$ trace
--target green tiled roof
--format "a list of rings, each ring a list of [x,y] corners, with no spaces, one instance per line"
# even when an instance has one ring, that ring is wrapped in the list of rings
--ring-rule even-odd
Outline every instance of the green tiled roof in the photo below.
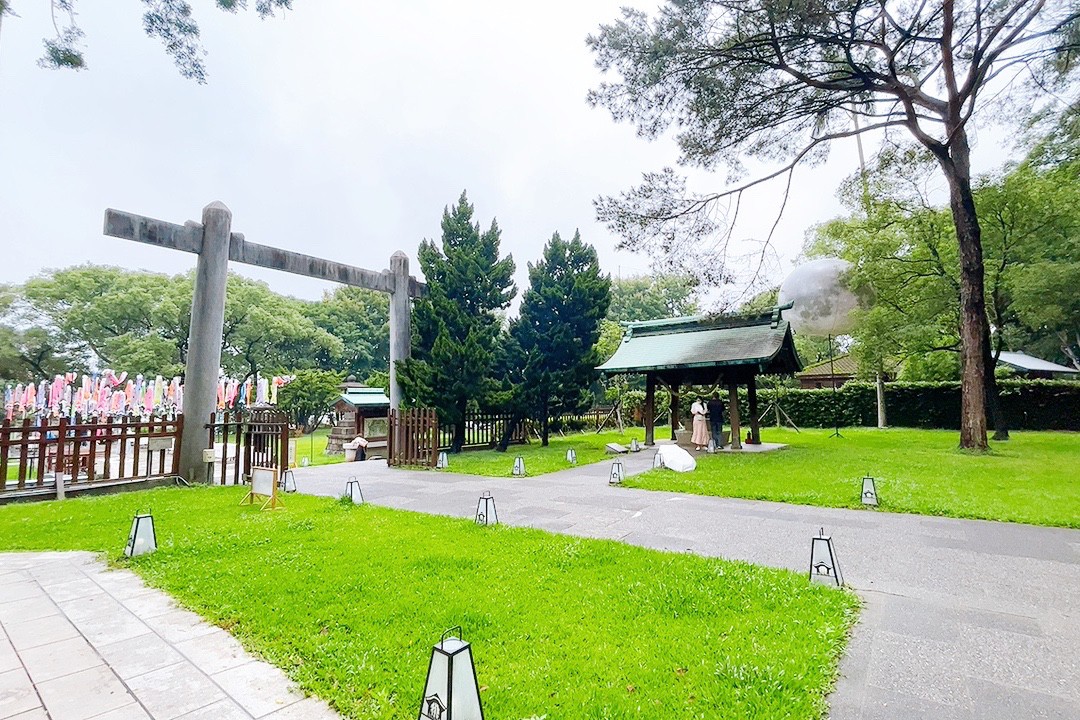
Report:
[[[389,406],[390,400],[381,388],[361,387],[349,387],[342,392],[341,399],[346,402],[355,407],[374,407]]]
[[[610,374],[622,373],[748,365],[758,365],[761,372],[790,372],[800,367],[793,345],[788,322],[780,318],[779,311],[769,314],[750,316],[689,317],[627,324],[623,340],[614,355],[597,369]],[[781,356],[785,346],[789,352]]]
[[[841,355],[834,358],[832,364],[832,369],[830,369],[830,360],[825,360],[806,367],[802,372],[796,373],[799,378],[823,377],[828,377],[832,375],[841,376],[857,376],[859,369],[859,365],[855,358],[848,355]]]

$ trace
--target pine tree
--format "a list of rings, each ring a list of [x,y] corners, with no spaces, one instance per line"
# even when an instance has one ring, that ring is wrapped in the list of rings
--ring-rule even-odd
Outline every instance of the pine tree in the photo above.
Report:
[[[579,232],[575,232],[574,238],[568,243],[555,233],[545,247],[542,259],[534,265],[529,263],[530,288],[524,294],[520,314],[511,327],[511,333],[521,352],[520,364],[523,380],[518,397],[525,406],[540,415],[542,426],[542,444],[547,446],[549,438],[549,419],[585,409],[591,400],[590,388],[599,359],[595,348],[600,332],[600,325],[610,306],[610,278],[601,274],[595,249],[581,240]]]
[[[512,256],[499,258],[500,231],[494,219],[488,230],[482,233],[479,224],[472,221],[474,210],[464,191],[457,204],[443,212],[441,246],[426,238],[420,245],[418,259],[428,285],[428,296],[416,301],[414,312],[415,331],[412,359],[399,364],[403,389],[410,402],[436,408],[441,421],[456,427],[451,451],[459,452],[464,444],[465,416],[471,402],[483,407],[498,386],[493,377],[494,348],[501,330],[501,320],[497,312],[506,308],[516,293],[512,278],[515,268]]]

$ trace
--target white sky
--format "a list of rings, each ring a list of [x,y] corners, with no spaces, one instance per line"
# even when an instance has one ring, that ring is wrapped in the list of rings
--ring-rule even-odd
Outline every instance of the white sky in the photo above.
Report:
[[[194,266],[193,256],[102,236],[103,211],[109,206],[179,223],[199,218],[203,205],[221,199],[233,210],[233,229],[257,242],[380,270],[398,248],[415,260],[419,240],[438,237],[442,209],[467,189],[482,227],[497,216],[505,250],[516,258],[518,287],[527,284],[526,261],[535,261],[553,230],[568,238],[576,228],[599,249],[603,268],[613,275],[647,271],[650,259],[615,250],[616,239],[595,221],[592,199],[637,185],[641,172],[674,164],[678,154],[671,140],[648,143],[584,100],[600,79],[584,37],[616,18],[622,0],[553,0],[540,4],[415,0],[405,3],[295,0],[295,10],[261,23],[253,12],[231,15],[218,11],[209,0],[193,0],[208,56],[209,84],[201,86],[180,77],[163,48],[141,31],[141,3],[81,0],[79,22],[86,34],[88,70],[79,73],[38,69],[42,38],[52,34],[47,0],[16,0],[0,31],[0,282],[19,282],[47,268],[90,262],[176,273]],[[798,171],[789,205],[773,239],[788,270],[808,228],[843,211],[834,195],[839,182],[858,167],[855,143],[836,147],[826,166]],[[772,185],[744,199],[736,238],[764,238],[775,216],[780,185]],[[279,292],[316,299],[330,284],[235,264],[236,272],[266,280]],[[1006,157],[988,132],[975,153],[978,170],[990,169]],[[696,172],[693,188],[703,191],[718,189],[724,178]]]

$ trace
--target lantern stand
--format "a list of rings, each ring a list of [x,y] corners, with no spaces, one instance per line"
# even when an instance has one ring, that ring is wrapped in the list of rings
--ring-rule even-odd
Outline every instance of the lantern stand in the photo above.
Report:
[[[515,458],[512,473],[513,476],[525,476],[526,474],[525,462],[523,456],[519,455]]]
[[[879,504],[875,478],[871,476],[867,475],[862,478],[862,489],[861,500],[864,505],[877,507]]]
[[[635,436],[632,440],[629,448],[631,453],[637,453],[642,449]]]
[[[497,510],[494,499],[489,491],[484,491],[479,498],[475,516],[475,520],[476,524],[487,526],[498,524],[498,519]]]
[[[356,476],[351,476],[348,480],[345,487],[345,496],[349,498],[353,504],[359,505],[364,504],[365,501],[360,484],[356,478]]]
[[[569,448],[566,453],[566,461],[572,465],[576,465],[577,460],[576,451],[574,448]]]
[[[667,468],[663,457],[661,453],[657,450],[654,454],[652,467],[655,469],[662,469]]]
[[[842,574],[835,551],[831,536],[825,536],[822,527],[818,537],[812,537],[809,579],[813,582],[841,587],[844,583]]]
[[[449,464],[448,463],[448,457],[446,451],[440,451],[437,459],[436,468],[439,469],[447,469]]]
[[[616,485],[621,484],[625,476],[623,464],[620,459],[616,459],[613,463],[609,477],[609,485]]]
[[[137,513],[133,518],[128,540],[123,554],[129,558],[151,553],[157,550],[156,531],[152,513],[149,509],[145,514]]]
[[[280,486],[283,491],[287,493],[292,493],[297,492],[297,488],[294,473],[292,469],[285,469],[281,475]]]
[[[462,631],[460,625],[444,631],[438,644],[433,646],[428,672],[422,696],[418,720],[484,720],[484,716],[470,643],[461,639]]]

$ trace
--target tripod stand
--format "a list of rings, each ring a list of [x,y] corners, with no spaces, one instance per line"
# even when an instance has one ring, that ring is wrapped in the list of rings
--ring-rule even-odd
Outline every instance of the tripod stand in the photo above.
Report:
[[[838,408],[837,385],[834,364],[833,337],[830,333],[828,336],[829,352],[830,378],[830,382],[832,387],[833,401],[833,409],[834,431],[829,437],[843,437],[840,431],[840,425]]]

